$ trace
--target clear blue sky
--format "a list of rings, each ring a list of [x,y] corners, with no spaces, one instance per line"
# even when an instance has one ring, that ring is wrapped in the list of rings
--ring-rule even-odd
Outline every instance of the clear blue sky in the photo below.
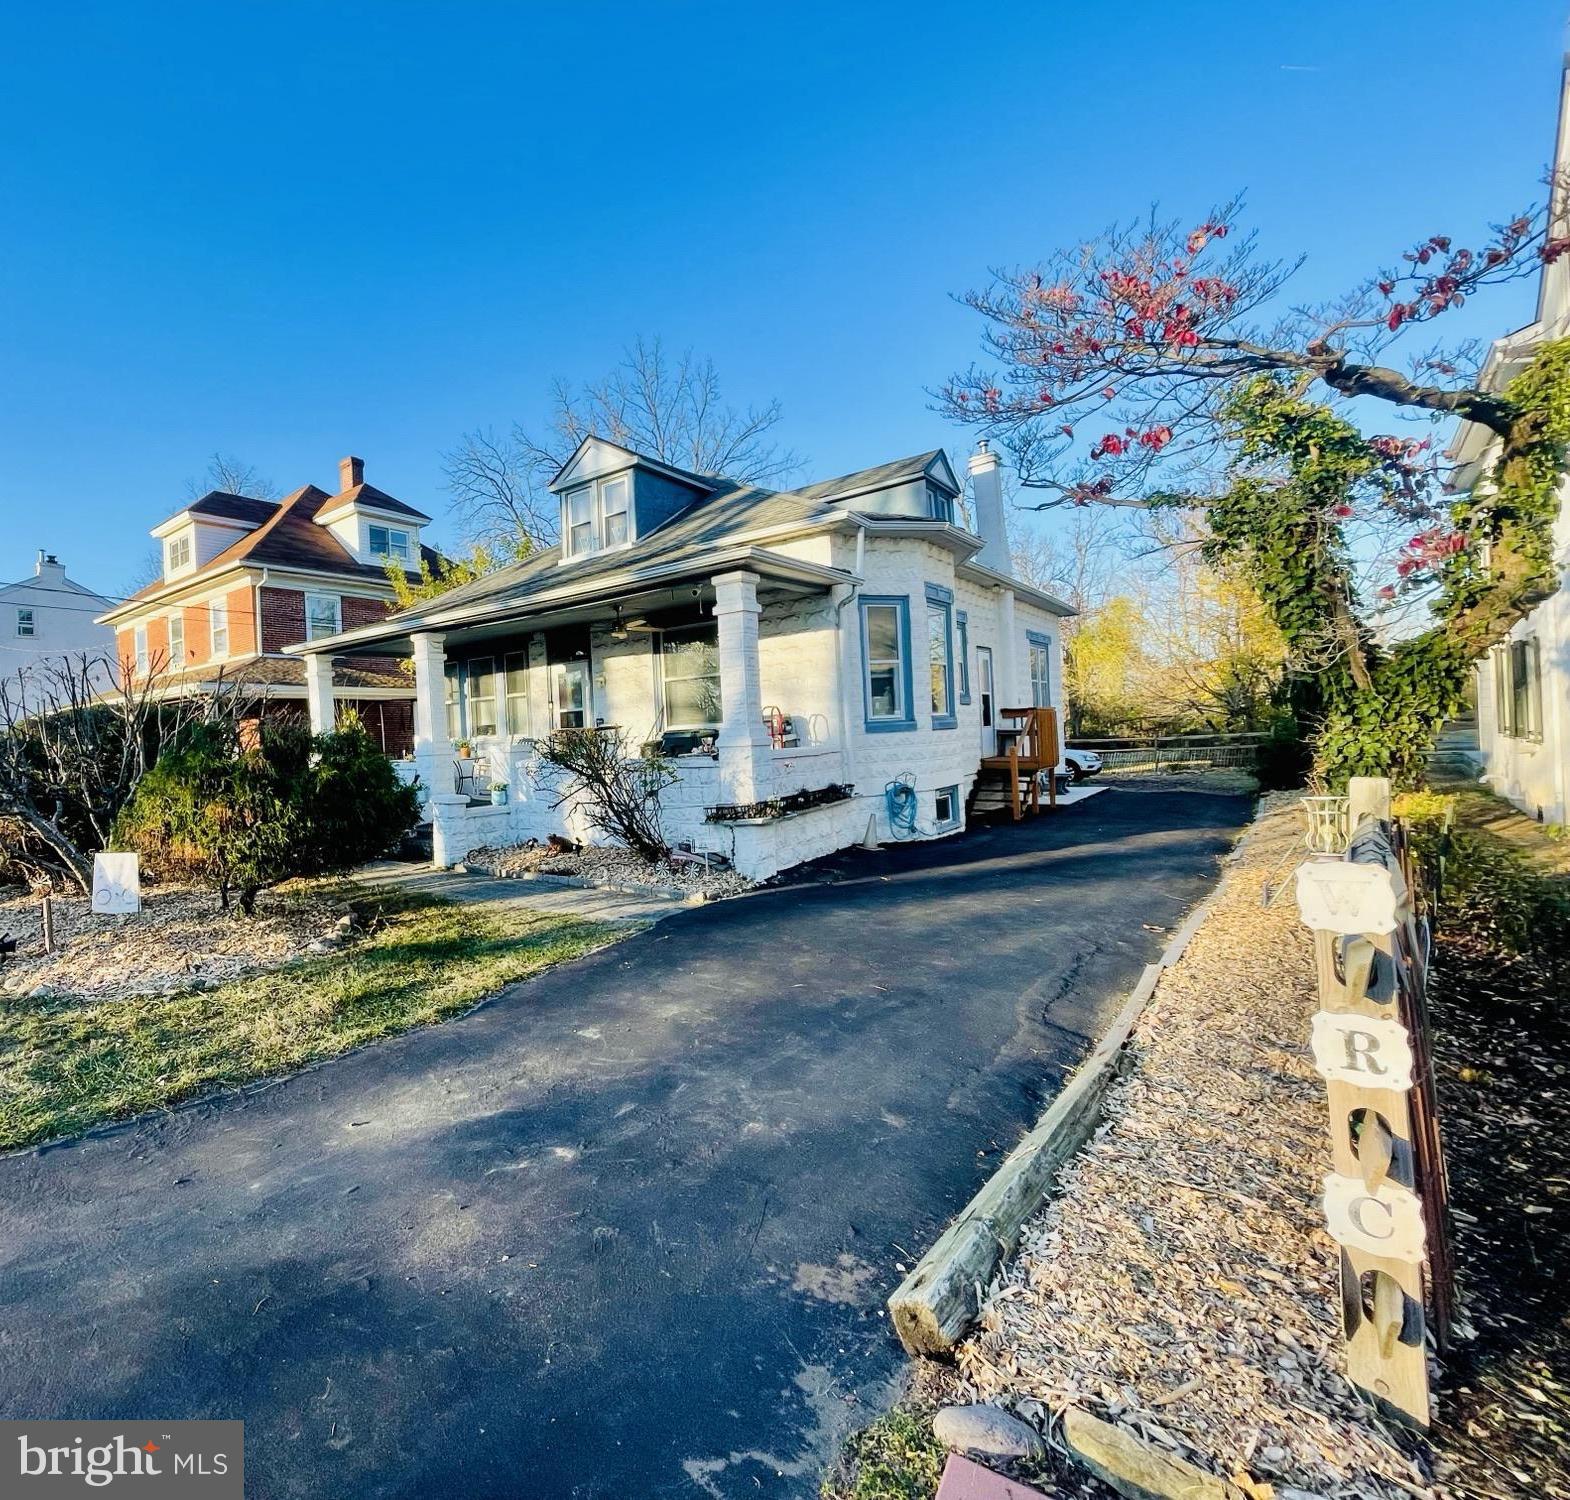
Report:
[[[930,413],[925,392],[974,355],[978,328],[949,295],[1159,199],[1186,215],[1243,188],[1272,249],[1309,252],[1303,296],[1336,291],[1430,232],[1466,238],[1535,196],[1551,147],[1565,0],[1399,6],[1358,3],[889,4],[322,4],[8,5],[0,60],[0,578],[24,573],[36,545],[57,550],[80,582],[116,591],[215,448],[251,461],[283,488],[332,481],[342,453],[363,454],[369,479],[439,516],[440,455],[467,427],[540,419],[552,377],[598,375],[639,332],[712,356],[737,402],[779,397],[809,480],[943,443],[962,456],[970,441]],[[1525,319],[1525,294],[1468,308],[1488,335]]]

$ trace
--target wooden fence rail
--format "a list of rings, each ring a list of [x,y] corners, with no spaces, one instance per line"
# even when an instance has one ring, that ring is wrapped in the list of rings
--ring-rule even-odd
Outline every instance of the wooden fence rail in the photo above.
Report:
[[[1345,855],[1310,858],[1297,872],[1297,893],[1303,920],[1314,932],[1320,1004],[1312,1035],[1316,1067],[1326,1081],[1332,1152],[1323,1201],[1328,1228],[1341,1249],[1341,1298],[1349,1377],[1409,1420],[1426,1428],[1430,1419],[1427,1347],[1430,1333],[1441,1350],[1448,1343],[1453,1301],[1448,1199],[1435,1102],[1426,1000],[1430,931],[1421,873],[1413,862],[1405,830],[1391,818],[1389,782],[1382,778],[1353,778],[1348,793],[1348,840]]]

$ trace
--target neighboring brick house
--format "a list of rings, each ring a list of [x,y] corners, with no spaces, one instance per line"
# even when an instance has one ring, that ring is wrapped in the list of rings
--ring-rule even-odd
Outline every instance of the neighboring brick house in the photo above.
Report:
[[[345,663],[390,652],[414,659],[417,768],[428,792],[437,859],[450,863],[477,846],[557,834],[597,839],[589,819],[542,774],[535,742],[561,728],[618,728],[632,744],[658,742],[679,775],[660,795],[666,837],[726,855],[756,879],[861,839],[870,825],[879,839],[940,836],[964,827],[979,780],[990,790],[1011,724],[1036,721],[1024,710],[1062,706],[1060,621],[1071,608],[1010,574],[998,457],[984,446],[969,462],[976,516],[974,530],[959,513],[960,482],[940,449],[785,493],[686,472],[606,440],[587,438],[550,485],[560,500],[563,543],[376,623],[289,649],[305,666],[312,721],[327,722]],[[467,742],[480,765],[454,755]]]
[[[162,695],[185,695],[212,691],[220,684],[248,699],[245,720],[253,726],[264,715],[305,714],[307,672],[301,659],[284,655],[284,647],[380,622],[396,603],[384,568],[391,558],[416,576],[422,555],[433,562],[437,555],[419,540],[429,517],[364,481],[362,459],[349,457],[340,461],[338,494],[307,485],[277,502],[214,491],[193,502],[151,529],[163,548],[163,576],[98,619],[114,629],[119,670],[134,680],[151,680]],[[413,744],[413,680],[393,657],[364,656],[332,668],[339,708],[353,708],[391,756],[406,754]]]

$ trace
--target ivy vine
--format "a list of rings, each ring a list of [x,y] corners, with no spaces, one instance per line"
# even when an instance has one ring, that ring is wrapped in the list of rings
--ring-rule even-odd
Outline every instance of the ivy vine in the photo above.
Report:
[[[1485,478],[1449,508],[1449,528],[1435,532],[1421,563],[1405,562],[1411,586],[1436,583],[1433,627],[1387,647],[1376,641],[1357,595],[1344,521],[1371,504],[1402,514],[1411,512],[1411,474],[1394,439],[1368,439],[1336,409],[1303,398],[1278,376],[1260,376],[1234,391],[1223,412],[1235,442],[1228,487],[1207,501],[1209,562],[1241,569],[1263,600],[1286,640],[1294,666],[1286,686],[1290,709],[1310,739],[1316,781],[1336,790],[1352,775],[1388,775],[1400,786],[1420,783],[1437,730],[1463,705],[1473,663],[1558,586],[1552,538],[1570,436],[1570,339],[1546,344],[1502,392],[1511,414]]]

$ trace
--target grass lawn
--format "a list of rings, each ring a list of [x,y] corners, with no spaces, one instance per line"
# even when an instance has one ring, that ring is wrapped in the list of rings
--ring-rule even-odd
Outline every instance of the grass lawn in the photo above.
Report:
[[[289,1072],[373,1040],[454,1016],[505,985],[629,935],[630,927],[442,902],[429,898],[365,899],[352,889],[345,892],[373,925],[371,933],[343,950],[230,982],[208,992],[107,1000],[76,996],[8,1000],[0,1009],[0,1150],[30,1145],[224,1088]]]

